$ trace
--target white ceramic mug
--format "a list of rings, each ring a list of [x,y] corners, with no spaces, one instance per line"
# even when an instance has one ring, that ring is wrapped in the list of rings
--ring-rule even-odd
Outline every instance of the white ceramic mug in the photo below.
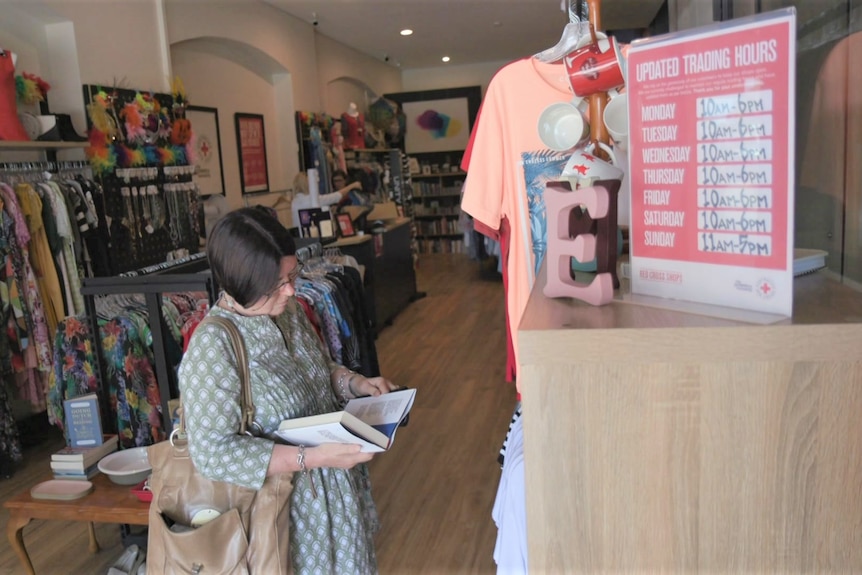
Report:
[[[580,99],[570,102],[558,102],[547,106],[540,116],[538,123],[538,130],[540,138],[547,147],[555,151],[564,151],[572,149],[586,141],[590,133],[590,128],[585,115],[579,107]]]
[[[562,173],[563,177],[567,178],[572,184],[573,188],[587,186],[599,180],[623,179],[624,171],[618,167],[618,160],[611,147],[601,142],[597,142],[599,147],[608,154],[610,162],[605,161],[592,153],[595,149],[595,143],[591,143],[583,149],[576,150],[569,159]]]
[[[628,126],[627,93],[622,93],[612,98],[605,107],[603,114],[604,123],[607,130],[614,143],[615,147],[626,151],[628,144],[628,137],[629,131]]]

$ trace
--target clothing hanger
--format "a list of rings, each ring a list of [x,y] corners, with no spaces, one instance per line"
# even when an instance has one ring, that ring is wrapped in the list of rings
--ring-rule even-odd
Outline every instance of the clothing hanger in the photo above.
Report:
[[[290,205],[290,201],[286,197],[291,190],[285,190],[284,192],[280,193],[278,197],[271,207],[271,208],[276,209],[282,204]]]
[[[568,14],[569,22],[565,27],[560,39],[556,45],[532,56],[541,62],[552,63],[562,60],[566,55],[576,48],[582,37],[591,31],[586,14],[586,5],[584,0],[561,0],[561,9]],[[595,34],[592,30],[593,40],[595,42]]]

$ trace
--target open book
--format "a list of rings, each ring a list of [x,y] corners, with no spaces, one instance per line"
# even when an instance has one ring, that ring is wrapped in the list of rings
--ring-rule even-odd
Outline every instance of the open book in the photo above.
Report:
[[[337,443],[360,444],[365,452],[385,452],[392,444],[397,429],[407,417],[412,406],[416,393],[416,389],[404,389],[375,397],[363,397],[350,400],[342,411],[286,420],[281,423],[276,433],[278,437],[294,445],[316,446],[325,443]]]

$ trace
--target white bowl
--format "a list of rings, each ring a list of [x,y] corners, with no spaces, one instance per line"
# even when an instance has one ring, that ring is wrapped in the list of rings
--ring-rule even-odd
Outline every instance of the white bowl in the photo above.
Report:
[[[126,449],[110,454],[99,461],[98,466],[99,471],[107,475],[112,482],[122,485],[135,485],[146,479],[151,473],[152,469],[148,460],[146,447],[138,447],[136,448]]]

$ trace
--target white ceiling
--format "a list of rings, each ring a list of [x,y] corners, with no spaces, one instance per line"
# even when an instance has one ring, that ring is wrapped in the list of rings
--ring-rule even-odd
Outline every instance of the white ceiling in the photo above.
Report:
[[[559,0],[264,0],[270,4],[304,21],[312,22],[316,19],[319,33],[334,39],[361,52],[383,60],[388,56],[390,64],[406,69],[446,66],[440,60],[445,54],[451,58],[450,65],[513,60],[531,55],[556,44],[568,19]],[[648,27],[664,0],[603,0],[601,7],[601,24],[604,31]],[[413,36],[403,37],[398,33],[403,27],[414,30]]]

